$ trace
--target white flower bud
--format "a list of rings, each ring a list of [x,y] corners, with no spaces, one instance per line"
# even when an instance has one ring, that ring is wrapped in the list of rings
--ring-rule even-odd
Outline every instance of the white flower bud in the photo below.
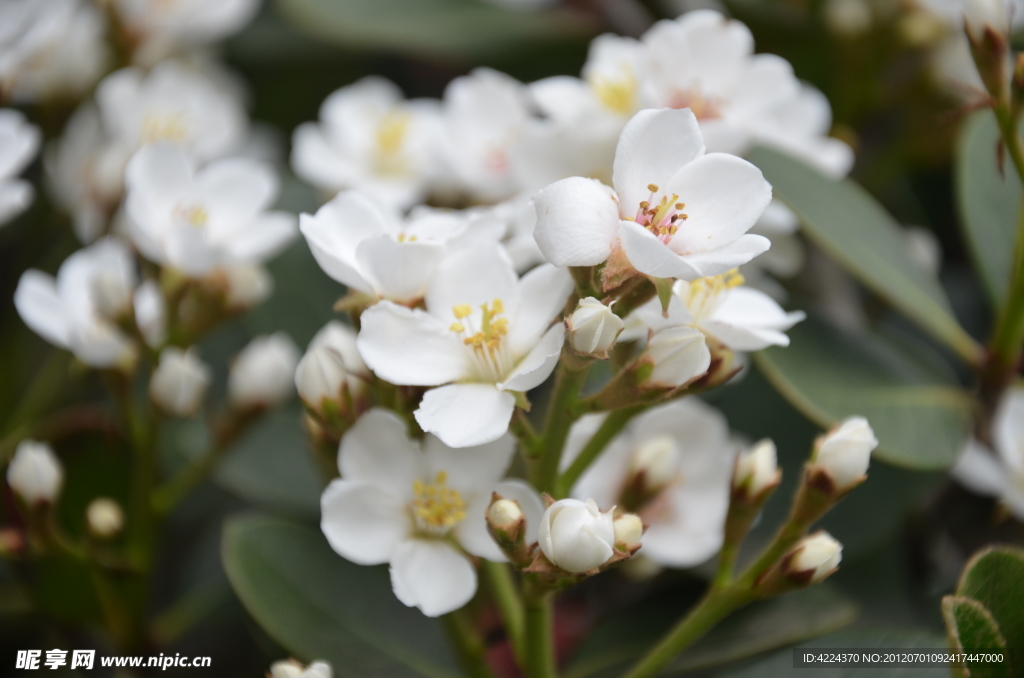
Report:
[[[341,357],[346,370],[351,373],[363,377],[370,377],[370,372],[363,361],[356,344],[356,332],[350,327],[338,321],[330,321],[316,334],[310,343],[310,347],[323,345],[334,349]]]
[[[322,413],[323,401],[336,403],[343,412],[347,406],[346,393],[353,402],[366,396],[368,371],[355,346],[355,333],[349,328],[333,320],[315,336],[306,353],[299,362],[295,372],[295,383],[301,398],[311,409]]]
[[[266,300],[273,291],[273,280],[269,273],[261,266],[253,264],[242,264],[225,268],[224,270],[227,282],[226,304],[229,308],[241,310],[252,308]]]
[[[517,503],[511,500],[505,499],[501,499],[493,503],[489,506],[487,517],[490,524],[495,529],[502,530],[510,528],[518,524],[523,519],[523,515],[522,511]]]
[[[643,535],[643,524],[641,520],[637,515],[630,513],[626,513],[615,519],[613,523],[614,537],[615,544],[623,546],[628,549],[631,549],[639,544]]]
[[[28,504],[34,504],[41,501],[53,502],[59,493],[63,483],[64,474],[62,464],[48,444],[25,439],[18,446],[15,454],[8,466],[7,481],[11,488]]]
[[[98,313],[104,317],[111,319],[117,319],[126,313],[130,307],[133,293],[132,287],[123,279],[114,272],[104,271],[97,274],[92,280],[91,299]]]
[[[847,419],[838,427],[819,439],[813,461],[818,466],[827,470],[839,490],[849,489],[864,477],[868,468],[871,453],[879,444],[871,427],[865,418],[855,416]]]
[[[989,28],[999,35],[1008,36],[1009,26],[1006,11],[1001,0],[967,0],[964,9],[964,17],[969,35],[976,41],[980,42],[983,38],[986,28]]]
[[[283,331],[272,335],[254,338],[237,356],[231,367],[228,382],[228,397],[232,405],[239,409],[277,405],[291,396],[294,391],[293,377],[299,358],[299,351],[292,340]]]
[[[659,435],[644,441],[633,453],[629,468],[631,475],[643,474],[644,485],[650,489],[660,489],[670,484],[677,478],[679,471],[680,457],[678,447],[672,436],[666,435]]]
[[[114,537],[122,531],[124,523],[124,514],[120,505],[112,499],[102,497],[94,500],[88,505],[86,513],[88,527],[91,533],[98,537],[106,539]]]
[[[826,577],[840,564],[842,557],[842,545],[826,532],[821,531],[802,540],[797,546],[793,556],[787,566],[787,573],[801,576],[810,573],[809,583],[817,583]]]
[[[658,386],[679,387],[707,372],[711,361],[711,355],[703,334],[697,329],[686,326],[676,326],[657,331],[649,341],[645,353],[653,362],[653,370],[648,380],[653,385]]]
[[[773,441],[767,438],[760,441],[743,453],[738,458],[733,479],[733,486],[738,489],[744,486],[750,498],[760,494],[769,486],[776,482],[778,476],[777,455],[777,450]]]
[[[823,9],[824,22],[829,30],[835,34],[850,37],[861,35],[870,29],[872,21],[872,13],[871,8],[866,0],[827,0]]]
[[[177,416],[191,416],[197,413],[211,379],[209,368],[196,357],[194,350],[184,351],[176,347],[168,347],[161,352],[159,365],[152,375],[149,387],[149,394],[154,403],[167,412]]]
[[[574,499],[562,499],[551,505],[542,516],[538,531],[538,540],[541,550],[550,562],[567,572],[580,573],[602,566],[612,555],[615,539],[612,512],[601,513],[593,499],[584,502]]]
[[[152,347],[156,347],[164,343],[166,332],[166,305],[160,287],[156,282],[149,280],[142,283],[136,290],[134,296],[134,305],[135,321],[145,340]]]
[[[624,321],[612,312],[611,308],[591,296],[580,301],[568,322],[569,338],[573,349],[580,353],[604,357],[615,343],[618,336],[624,328]]]
[[[307,667],[292,659],[275,662],[271,667],[270,672],[270,678],[333,678],[333,673],[332,668],[327,662],[321,661],[314,661]]]

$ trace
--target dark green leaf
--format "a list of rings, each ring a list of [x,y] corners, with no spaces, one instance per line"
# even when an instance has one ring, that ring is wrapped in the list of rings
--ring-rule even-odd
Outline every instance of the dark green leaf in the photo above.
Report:
[[[869,288],[970,361],[980,360],[982,349],[960,326],[936,277],[915,264],[910,258],[898,224],[873,197],[853,181],[830,179],[790,156],[765,148],[754,148],[749,159],[760,168],[773,187],[774,193],[799,215],[806,235]]]
[[[942,606],[943,615],[946,621],[952,651],[956,652],[988,650],[1001,653],[1006,653],[1006,642],[1000,632],[997,624],[985,607],[973,599],[954,596],[948,596],[943,599]],[[1009,678],[1012,674],[1008,662],[996,663],[974,663],[969,668],[971,678]]]
[[[880,442],[876,457],[897,465],[920,469],[939,469],[948,467],[956,460],[970,431],[971,419],[971,400],[948,376],[929,369],[926,364],[902,353],[896,346],[875,335],[841,330],[813,315],[789,331],[790,347],[768,349],[756,354],[757,365],[778,390],[796,407],[825,429],[847,416],[862,415],[870,422]]]
[[[976,112],[963,126],[960,136],[956,161],[956,184],[958,204],[963,228],[975,263],[991,299],[995,305],[1000,305],[1005,296],[1010,277],[1014,248],[1024,194],[1019,179],[1013,171],[1000,172],[996,149],[1001,142],[995,118],[990,110]]]
[[[1024,667],[1024,550],[1008,547],[993,547],[978,554],[968,563],[957,589],[957,595],[977,600],[991,613],[1009,648],[1011,662],[1014,667]]]
[[[445,640],[436,621],[425,617],[417,610],[403,606],[393,595],[386,567],[362,567],[351,563],[333,552],[318,529],[273,518],[252,516],[231,519],[225,524],[222,548],[223,562],[233,588],[251,614],[274,639],[303,660],[325,659],[331,662],[338,678],[392,678],[449,677],[455,674]]]

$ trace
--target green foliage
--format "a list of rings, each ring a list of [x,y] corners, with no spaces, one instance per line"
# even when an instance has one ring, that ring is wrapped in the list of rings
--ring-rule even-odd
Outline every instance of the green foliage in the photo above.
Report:
[[[910,258],[898,224],[870,194],[851,180],[830,179],[790,156],[765,148],[755,148],[750,155],[750,160],[761,169],[775,192],[800,218],[806,235],[860,281],[926,330],[971,361],[980,359],[980,348],[958,323],[947,298],[936,277],[915,264]]]
[[[756,355],[757,365],[778,390],[809,418],[826,429],[847,416],[862,415],[869,420],[880,442],[875,456],[890,463],[916,469],[941,469],[950,466],[958,456],[971,429],[971,401],[950,377],[878,335],[840,330],[821,318],[812,315],[789,331],[791,346],[784,348],[770,348]]]
[[[953,596],[947,596],[942,603],[942,609],[949,633],[951,649],[955,652],[961,652],[965,650],[979,650],[1006,651],[1006,642],[999,630],[998,626],[988,610],[978,602],[969,598]],[[975,678],[1002,678],[1012,676],[1009,663],[993,663],[973,663],[969,669],[969,675]]]
[[[365,567],[348,562],[331,550],[320,530],[270,517],[250,516],[231,519],[225,524],[221,556],[236,594],[263,629],[288,650],[303,660],[326,659],[333,664],[335,675],[341,678],[440,678],[454,675],[454,665],[448,653],[446,642],[436,621],[423,616],[418,610],[404,607],[393,595],[386,569]]]
[[[1017,668],[1024,667],[1024,549],[994,546],[979,553],[966,566],[957,589],[957,596],[975,600],[989,612],[1008,649],[1011,667]]]

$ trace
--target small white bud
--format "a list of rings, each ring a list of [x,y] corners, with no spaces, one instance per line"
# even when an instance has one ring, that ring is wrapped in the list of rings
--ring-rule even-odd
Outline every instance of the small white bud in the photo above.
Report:
[[[964,9],[964,17],[967,31],[973,40],[981,42],[987,27],[1000,35],[1007,36],[1009,32],[1009,25],[1005,8],[1001,0],[967,0]]]
[[[7,470],[7,481],[11,488],[28,504],[34,504],[42,501],[53,502],[59,493],[63,483],[64,472],[62,464],[48,444],[25,439],[19,444]]]
[[[733,479],[733,486],[738,489],[744,486],[750,497],[755,497],[776,481],[778,476],[777,455],[777,450],[773,441],[767,438],[760,441],[739,456]]]
[[[550,562],[567,572],[580,573],[599,567],[612,557],[615,538],[612,511],[602,513],[592,498],[584,502],[574,499],[563,499],[554,503],[545,511],[538,529],[538,540],[541,550]]]
[[[646,440],[638,446],[631,457],[629,469],[632,475],[643,473],[645,486],[650,489],[660,489],[672,483],[679,475],[680,454],[675,439],[668,435],[659,435]]]
[[[501,530],[510,528],[518,524],[523,517],[522,511],[517,503],[511,500],[505,499],[501,499],[491,504],[489,508],[487,516],[489,522],[493,528]]]
[[[126,313],[130,307],[133,291],[130,285],[118,275],[108,270],[97,274],[92,281],[91,299],[98,313],[106,318],[117,319]]]
[[[866,0],[827,0],[824,6],[823,15],[825,23],[829,30],[835,34],[851,37],[855,37],[864,33],[870,29],[872,21],[872,11]]]
[[[871,452],[877,447],[878,442],[871,427],[865,418],[855,416],[847,419],[838,427],[819,439],[813,461],[818,466],[828,471],[840,491],[848,489],[864,478],[869,465]]]
[[[286,333],[279,332],[272,335],[254,338],[239,354],[231,366],[228,382],[228,394],[230,403],[239,410],[262,406],[274,406],[286,400],[294,391],[294,375],[299,358],[299,350]]]
[[[822,531],[805,538],[798,544],[792,558],[788,563],[787,570],[788,574],[803,575],[810,573],[809,583],[817,583],[830,574],[840,564],[842,557],[842,545],[826,532]]]
[[[330,664],[324,661],[314,661],[307,667],[293,659],[277,661],[271,666],[270,673],[270,678],[333,678],[333,672]]]
[[[707,372],[711,361],[711,355],[704,336],[699,330],[686,326],[675,326],[655,332],[648,343],[645,353],[653,363],[653,370],[648,380],[651,385],[667,387],[679,387]]]
[[[166,337],[166,307],[163,295],[158,284],[151,280],[146,280],[136,290],[134,296],[134,305],[135,321],[147,344],[153,347],[158,347],[163,343]]]
[[[618,336],[624,328],[624,321],[612,312],[611,308],[592,297],[582,299],[568,321],[569,338],[573,349],[580,353],[604,357],[615,343]]]
[[[228,308],[242,310],[251,308],[265,301],[273,291],[273,280],[269,273],[261,266],[252,264],[241,264],[223,269],[227,282],[226,304]]]
[[[349,328],[333,320],[315,336],[306,353],[299,362],[295,371],[295,384],[301,398],[310,408],[321,413],[324,401],[335,403],[344,411],[346,404],[345,394],[354,402],[366,397],[368,371],[357,351],[355,343],[355,333]]]
[[[88,527],[91,533],[100,538],[109,539],[120,533],[124,524],[124,514],[120,505],[113,499],[102,497],[94,500],[88,505],[86,513]]]
[[[184,351],[176,347],[168,347],[162,351],[158,367],[153,373],[149,387],[149,394],[154,403],[167,412],[177,416],[192,416],[198,412],[210,380],[210,370],[196,356],[194,350]]]
[[[615,544],[630,549],[640,544],[643,533],[643,525],[641,520],[637,515],[630,513],[626,513],[615,519],[613,523],[614,535]]]

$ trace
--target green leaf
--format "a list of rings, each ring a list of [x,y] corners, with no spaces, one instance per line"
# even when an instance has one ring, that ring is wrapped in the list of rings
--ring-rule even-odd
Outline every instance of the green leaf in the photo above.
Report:
[[[806,235],[869,288],[972,363],[980,362],[983,349],[964,331],[955,318],[949,302],[936,277],[915,264],[910,258],[898,224],[869,193],[849,179],[831,179],[788,155],[759,146],[750,153],[749,159],[761,169],[774,191],[800,218]]]
[[[587,36],[596,30],[585,15],[563,9],[532,11],[514,11],[478,0],[278,0],[276,5],[284,16],[309,33],[346,47],[459,57],[476,56],[493,53],[529,42],[548,41],[561,38]]]
[[[1019,180],[1013,170],[1000,173],[997,152],[1001,139],[994,115],[989,109],[975,113],[963,126],[959,140],[956,162],[956,180],[957,200],[963,228],[972,256],[993,304],[1000,307],[1005,297],[1011,274],[1014,249],[1024,194]],[[1005,164],[1012,168],[1007,158]]]
[[[1008,547],[992,547],[975,555],[966,567],[957,589],[957,595],[974,599],[983,605],[992,615],[1006,641],[1013,667],[1024,667],[1024,550]]]
[[[666,673],[698,670],[745,658],[779,647],[809,639],[841,628],[852,622],[857,614],[857,606],[829,586],[815,586],[773,600],[756,603],[730,616],[664,669]],[[611,615],[599,625],[576,654],[565,674],[566,678],[617,676],[655,642],[678,618],[681,608],[665,604],[664,596],[658,595],[623,612]]]
[[[812,315],[789,331],[790,347],[773,347],[754,355],[758,367],[786,399],[824,429],[847,417],[860,414],[869,420],[880,442],[876,457],[893,464],[918,469],[943,469],[953,464],[961,452],[971,428],[971,401],[955,382],[877,335],[841,330],[816,316]]]
[[[969,598],[946,595],[942,602],[942,610],[947,626],[951,650],[955,652],[991,650],[1006,653],[1006,642],[990,612],[981,603]],[[975,663],[970,665],[970,678],[1008,678],[1012,675],[1009,662],[1001,663]]]
[[[235,592],[261,627],[290,652],[304,660],[325,659],[331,662],[338,678],[448,678],[457,674],[437,621],[401,604],[393,595],[386,567],[359,567],[333,552],[318,529],[262,515],[231,518],[225,525],[222,546],[223,563]]]

